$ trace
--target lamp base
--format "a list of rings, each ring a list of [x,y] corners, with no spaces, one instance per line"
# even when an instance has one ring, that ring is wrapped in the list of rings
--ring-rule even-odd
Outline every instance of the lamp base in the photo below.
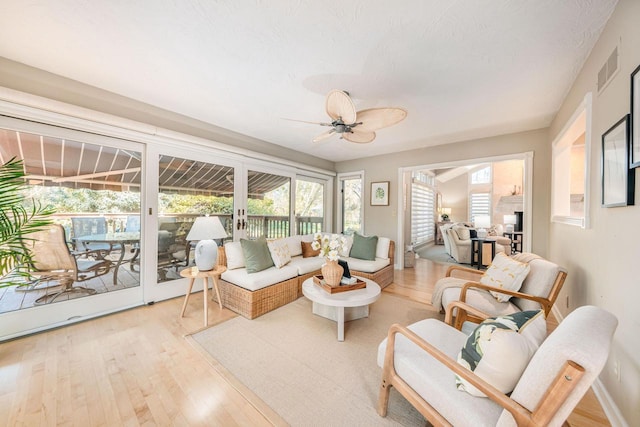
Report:
[[[213,240],[202,240],[197,243],[195,250],[195,264],[199,271],[206,271],[213,270],[216,266],[217,259],[218,253],[218,248],[216,242]]]
[[[505,227],[505,232],[508,233],[513,233],[514,231],[514,225],[512,224],[506,224]]]
[[[477,237],[483,239],[487,237],[487,230],[483,228],[481,228],[476,230],[477,232]]]

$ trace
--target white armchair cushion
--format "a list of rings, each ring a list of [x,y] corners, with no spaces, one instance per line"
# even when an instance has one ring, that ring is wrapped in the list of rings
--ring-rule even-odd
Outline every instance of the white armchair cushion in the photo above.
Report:
[[[495,404],[489,399],[481,399],[458,391],[453,380],[453,372],[447,368],[427,353],[401,335],[396,335],[395,350],[395,370],[400,377],[454,426],[494,426],[502,411],[501,407]],[[467,338],[465,334],[436,319],[426,319],[408,326],[409,329],[440,350],[454,360]],[[381,368],[384,363],[384,358],[387,342],[386,337],[378,347],[377,363]]]
[[[468,338],[457,359],[459,364],[470,370],[505,394],[511,393],[516,385],[534,353],[546,337],[546,323],[543,310],[533,311],[519,312],[512,315],[490,318],[482,322]],[[477,397],[486,397],[483,393],[465,380],[456,375],[456,384],[457,388]]]
[[[464,226],[455,226],[457,227],[453,227],[453,229],[456,233],[457,234],[459,239],[462,240],[470,240],[471,236],[470,235],[470,229]]]
[[[490,286],[497,287],[513,291],[518,291],[530,270],[529,264],[517,261],[507,256],[503,253],[497,253],[490,266],[480,279],[480,283]],[[493,291],[489,291],[499,302],[507,302],[512,296]]]

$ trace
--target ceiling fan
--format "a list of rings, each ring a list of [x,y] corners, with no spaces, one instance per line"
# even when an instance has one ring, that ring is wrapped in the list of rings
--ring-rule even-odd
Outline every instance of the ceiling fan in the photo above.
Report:
[[[407,114],[406,110],[399,108],[394,108],[388,107],[367,109],[356,112],[355,106],[348,92],[340,90],[332,90],[327,94],[325,106],[327,113],[332,120],[330,123],[322,122],[301,122],[316,124],[332,128],[313,138],[313,142],[318,142],[328,138],[335,134],[340,134],[341,138],[354,143],[368,143],[373,141],[376,136],[376,130],[394,125],[403,120]]]

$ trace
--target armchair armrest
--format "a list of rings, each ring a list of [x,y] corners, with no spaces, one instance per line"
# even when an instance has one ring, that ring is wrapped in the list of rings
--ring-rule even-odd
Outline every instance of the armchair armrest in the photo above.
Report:
[[[462,266],[458,265],[451,265],[447,270],[445,276],[448,277],[455,277],[454,273],[458,271],[462,272],[466,275],[469,275],[480,278],[484,273],[483,271]]]
[[[446,308],[445,318],[444,322],[448,324],[461,331],[462,325],[467,318],[467,314],[471,314],[480,320],[485,320],[491,316],[487,314],[472,306],[460,301],[452,301]],[[454,325],[453,321],[453,309],[457,309],[456,321]]]
[[[463,285],[460,294],[460,301],[466,302],[466,298],[467,290],[471,288],[483,289],[487,291],[493,291],[519,298],[528,299],[539,303],[547,310],[548,305],[550,310],[550,308],[548,299],[541,297],[523,293],[518,291],[513,291],[488,285],[482,284],[478,282],[468,282]]]
[[[536,425],[532,419],[531,412],[470,371],[460,365],[454,360],[407,328],[395,323],[389,328],[383,371],[383,382],[382,386],[385,391],[380,393],[378,405],[378,411],[381,416],[386,415],[386,408],[388,401],[388,388],[394,385],[403,395],[407,392],[411,397],[410,401],[418,402],[424,399],[407,385],[395,372],[394,356],[395,338],[397,334],[401,334],[450,370],[470,383],[483,393],[490,399],[510,412],[516,420],[519,425]],[[430,414],[428,418],[431,422],[438,421],[445,426],[450,424],[432,407],[427,403],[422,408]]]

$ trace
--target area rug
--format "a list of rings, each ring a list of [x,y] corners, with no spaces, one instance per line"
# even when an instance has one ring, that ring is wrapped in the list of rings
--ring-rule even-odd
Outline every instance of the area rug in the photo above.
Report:
[[[191,335],[191,341],[210,357],[213,365],[234,383],[239,384],[238,391],[251,390],[246,397],[257,409],[265,404],[288,424],[294,426],[425,426],[425,420],[402,396],[392,389],[387,418],[381,418],[376,411],[381,373],[376,361],[378,344],[386,337],[389,326],[394,323],[407,325],[426,318],[442,317],[432,306],[384,293],[370,308],[369,317],[345,323],[345,342],[338,342],[335,322],[312,314],[311,302],[303,297],[287,305],[253,320],[238,317]]]
[[[421,258],[428,259],[435,262],[443,264],[456,265],[455,259],[445,252],[445,246],[441,245],[433,245],[418,250],[417,255]]]

